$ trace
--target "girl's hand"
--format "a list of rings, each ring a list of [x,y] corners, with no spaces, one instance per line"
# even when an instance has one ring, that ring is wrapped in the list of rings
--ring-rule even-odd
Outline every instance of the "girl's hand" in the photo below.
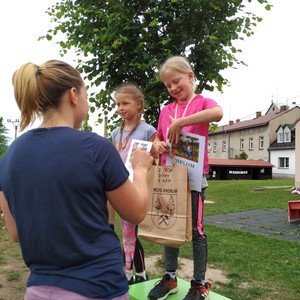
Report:
[[[167,152],[169,152],[169,147],[166,143],[165,141],[158,141],[154,143],[154,146],[157,152],[161,155]]]
[[[171,144],[178,144],[180,135],[182,131],[183,126],[181,126],[180,122],[180,118],[178,119],[176,119],[171,116],[169,116],[170,120],[171,120],[171,124],[168,131],[168,136],[167,136]]]

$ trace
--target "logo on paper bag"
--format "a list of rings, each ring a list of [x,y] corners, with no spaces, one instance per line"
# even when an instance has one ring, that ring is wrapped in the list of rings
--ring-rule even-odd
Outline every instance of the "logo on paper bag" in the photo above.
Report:
[[[152,211],[151,216],[153,224],[159,229],[164,230],[166,230],[172,227],[173,227],[176,222],[177,216],[177,194],[161,193],[153,193],[152,206]]]

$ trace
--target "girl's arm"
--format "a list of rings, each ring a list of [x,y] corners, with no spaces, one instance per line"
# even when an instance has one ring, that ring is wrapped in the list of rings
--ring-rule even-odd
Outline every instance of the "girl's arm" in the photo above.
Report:
[[[3,193],[4,192],[0,192],[0,206],[3,213],[4,221],[6,225],[8,232],[12,240],[12,241],[17,242],[19,241],[18,236],[16,225],[11,213],[6,199]]]
[[[179,140],[179,136],[182,132],[182,128],[186,126],[202,124],[208,124],[211,122],[217,122],[221,120],[223,116],[223,112],[221,107],[219,106],[215,106],[215,107],[208,109],[203,110],[191,115],[176,119],[175,119],[170,116],[171,122],[168,133],[168,137],[170,141],[170,143],[174,143],[177,144]]]
[[[153,159],[151,155],[140,149],[136,149],[131,159],[131,163],[133,168],[133,184],[129,179],[120,187],[113,191],[107,192],[107,196],[113,208],[114,208],[121,218],[133,224],[139,224],[144,218],[147,212],[149,203],[148,191],[147,174],[149,169],[153,163]]]
[[[151,142],[153,142],[153,145],[151,149],[151,154],[155,161],[158,159],[158,155],[159,156],[154,143],[155,143],[156,139],[157,140],[159,139],[157,138],[156,133],[152,135],[149,140]]]

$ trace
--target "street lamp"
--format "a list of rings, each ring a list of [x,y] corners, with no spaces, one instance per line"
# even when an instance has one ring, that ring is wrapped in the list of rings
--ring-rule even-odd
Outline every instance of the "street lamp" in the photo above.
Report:
[[[19,119],[7,119],[7,122],[12,123],[14,127],[15,131],[15,140],[17,137],[17,132],[19,123]]]

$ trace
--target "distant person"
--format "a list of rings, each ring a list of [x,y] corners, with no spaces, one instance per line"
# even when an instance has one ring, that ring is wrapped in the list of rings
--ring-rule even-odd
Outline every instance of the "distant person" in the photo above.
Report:
[[[191,159],[192,161],[193,157],[193,152],[192,145],[188,142],[190,141],[186,141],[186,157],[187,159]]]
[[[163,82],[169,93],[176,100],[162,108],[158,121],[157,136],[154,142],[155,147],[159,154],[163,155],[161,164],[166,165],[165,153],[169,152],[169,147],[166,142],[168,137],[171,144],[178,144],[180,135],[182,131],[200,135],[205,137],[206,141],[204,159],[203,178],[199,178],[202,182],[202,192],[191,190],[192,206],[192,228],[193,260],[194,264],[193,273],[193,278],[191,282],[191,287],[184,300],[204,300],[208,294],[211,284],[205,280],[206,269],[207,265],[207,242],[202,221],[203,221],[203,214],[205,194],[205,190],[208,185],[206,177],[208,173],[208,163],[207,142],[209,126],[210,122],[220,121],[223,115],[222,109],[214,100],[206,98],[199,94],[195,94],[196,85],[195,76],[190,64],[186,58],[179,56],[175,56],[166,60],[160,69],[159,73],[161,81]],[[179,248],[174,248],[165,246],[165,274],[159,283],[149,292],[148,297],[155,300],[162,299],[166,299],[169,295],[177,292],[177,284],[176,273],[178,265]]]
[[[41,125],[24,133],[9,146],[0,164],[0,205],[3,212],[8,231],[14,241],[19,241],[25,263],[30,270],[25,300],[72,299],[77,300],[98,299],[129,300],[128,283],[125,275],[121,245],[117,236],[108,224],[107,199],[122,218],[127,221],[136,224],[143,220],[148,206],[147,184],[146,177],[153,160],[150,154],[140,149],[136,150],[131,160],[134,174],[133,184],[128,178],[129,174],[112,143],[99,135],[78,130],[88,111],[87,93],[84,82],[76,69],[62,61],[50,60],[41,65],[26,63],[15,72],[12,78],[15,98],[21,112],[20,130],[24,130],[38,116],[42,117]]]
[[[128,82],[117,87],[115,94],[115,100],[118,113],[121,117],[123,119],[120,127],[116,128],[112,133],[112,142],[116,147],[124,163],[126,162],[131,142],[134,139],[153,142],[156,135],[156,129],[141,119],[144,111],[144,96],[141,89],[137,85]],[[121,218],[121,222],[123,243],[123,248],[125,260],[125,268],[126,274],[129,284],[142,282],[148,280],[148,276],[146,274],[146,270],[144,254],[144,249],[137,235],[137,225],[131,223]],[[152,152],[152,156],[156,157],[156,152]],[[133,265],[135,269],[135,277],[133,273]]]

